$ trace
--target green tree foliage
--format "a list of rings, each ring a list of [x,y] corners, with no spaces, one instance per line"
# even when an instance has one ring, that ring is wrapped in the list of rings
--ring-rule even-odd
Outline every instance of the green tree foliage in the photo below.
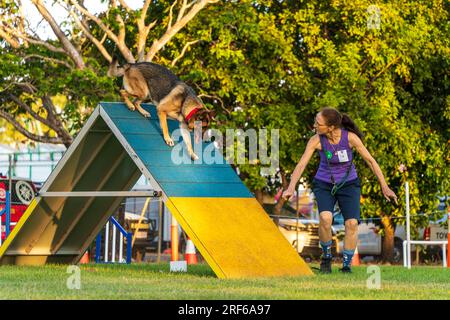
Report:
[[[390,1],[372,6],[372,1],[226,1],[219,7],[212,7],[205,11],[169,44],[160,61],[166,63],[179,53],[186,38],[197,43],[189,48],[183,59],[174,67],[188,81],[195,85],[209,105],[217,110],[217,126],[222,129],[231,128],[280,128],[280,175],[289,176],[299,159],[312,132],[313,117],[321,107],[331,106],[349,114],[365,134],[364,143],[380,165],[388,183],[399,196],[399,206],[388,204],[384,199],[375,176],[361,157],[356,157],[357,168],[363,181],[363,216],[404,216],[404,182],[408,179],[411,189],[411,213],[434,212],[438,201],[436,195],[449,194],[449,142],[450,136],[449,117],[449,41],[448,10],[443,1]],[[253,191],[259,188],[272,192],[277,185],[261,176],[258,165],[239,166],[242,176]],[[314,157],[305,174],[309,182],[317,169],[318,157]],[[415,217],[413,222],[416,226],[423,225],[428,219]],[[399,169],[402,163],[408,170],[402,173]]]
[[[29,21],[30,13],[26,11],[21,0],[0,0],[0,62],[2,66],[0,73],[0,116],[28,139],[41,142],[70,144],[87,116],[100,100],[111,100],[115,95],[114,82],[106,77],[106,67],[111,60],[113,54],[121,55],[127,62],[151,61],[165,45],[204,7],[219,0],[175,1],[157,1],[145,0],[138,10],[131,9],[124,0],[116,1],[108,1],[107,11],[96,15],[87,10],[83,0],[31,0],[32,5],[37,9],[44,24],[53,32],[53,37],[47,39],[36,33]],[[52,10],[57,7],[67,14],[67,21],[57,21]],[[35,127],[40,127],[42,132],[36,132]],[[37,124],[30,127],[25,123]]]

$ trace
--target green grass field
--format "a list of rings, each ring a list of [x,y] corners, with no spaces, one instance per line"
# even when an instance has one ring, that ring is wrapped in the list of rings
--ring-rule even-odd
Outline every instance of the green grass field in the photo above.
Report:
[[[169,273],[168,263],[160,264],[104,265],[84,265],[80,267],[80,289],[67,289],[68,278],[74,275],[67,272],[67,266],[53,265],[37,267],[0,266],[0,299],[174,299],[326,299],[450,299],[450,271],[439,267],[414,267],[408,270],[400,266],[381,266],[381,289],[367,289],[367,280],[372,274],[367,274],[367,266],[354,267],[354,274],[340,274],[336,267],[331,275],[319,275],[307,277],[294,277],[234,280],[218,279],[207,265],[203,264],[189,266],[188,273]]]

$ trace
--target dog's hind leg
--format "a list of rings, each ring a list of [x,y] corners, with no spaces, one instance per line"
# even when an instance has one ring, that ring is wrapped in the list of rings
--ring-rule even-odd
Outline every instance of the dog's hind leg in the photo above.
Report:
[[[133,95],[136,99],[134,102],[132,110],[136,109],[145,117],[150,117],[150,113],[143,109],[140,105],[142,101],[149,97],[149,90],[145,79],[141,73],[138,68],[132,67],[125,73],[123,81],[124,91],[129,95]],[[129,108],[128,103],[126,102]],[[131,104],[131,102],[127,101]]]
[[[130,101],[128,96],[129,96],[128,92],[126,90],[122,89],[121,91],[120,89],[120,94],[122,97],[125,103],[130,110],[133,111],[135,110],[135,107],[131,101]]]

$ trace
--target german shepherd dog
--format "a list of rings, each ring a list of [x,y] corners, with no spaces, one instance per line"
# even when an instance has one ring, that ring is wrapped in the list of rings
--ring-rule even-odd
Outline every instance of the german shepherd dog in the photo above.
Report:
[[[111,62],[108,72],[108,76],[113,77],[119,77],[123,76],[123,88],[120,93],[129,109],[133,111],[137,109],[145,118],[151,115],[140,106],[143,101],[151,101],[156,107],[164,139],[167,145],[174,146],[174,142],[169,135],[167,123],[167,117],[179,121],[181,132],[183,139],[186,144],[188,152],[193,161],[199,158],[193,151],[191,140],[189,132],[193,130],[195,121],[201,121],[202,125],[202,133],[206,130],[210,122],[210,114],[202,102],[196,95],[193,89],[181,80],[166,67],[153,63],[148,62],[134,63],[127,63],[120,67],[116,57]],[[133,103],[129,100],[129,96],[135,97]]]

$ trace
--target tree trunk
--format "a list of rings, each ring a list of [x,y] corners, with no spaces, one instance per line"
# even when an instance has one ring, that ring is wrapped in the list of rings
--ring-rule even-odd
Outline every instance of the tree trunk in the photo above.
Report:
[[[281,214],[281,210],[285,202],[285,200],[281,197],[280,197],[277,204],[275,205],[274,210],[274,214],[279,215]],[[282,183],[282,189],[285,190],[287,189],[289,184],[287,180],[286,176],[284,172],[280,172]]]
[[[263,203],[263,191],[261,190],[255,190],[255,196],[258,202],[262,205]]]
[[[383,215],[381,219],[382,224],[384,229],[384,234],[382,246],[382,258],[383,262],[388,262],[392,263],[393,262],[394,250],[394,226],[389,216]]]
[[[286,201],[285,199],[280,196],[280,197],[277,204],[274,207],[274,215],[281,215],[281,210]],[[280,173],[282,181],[282,189],[285,190],[286,190],[289,184],[286,177],[285,173],[282,170]],[[278,219],[275,219],[275,222],[278,226]]]

